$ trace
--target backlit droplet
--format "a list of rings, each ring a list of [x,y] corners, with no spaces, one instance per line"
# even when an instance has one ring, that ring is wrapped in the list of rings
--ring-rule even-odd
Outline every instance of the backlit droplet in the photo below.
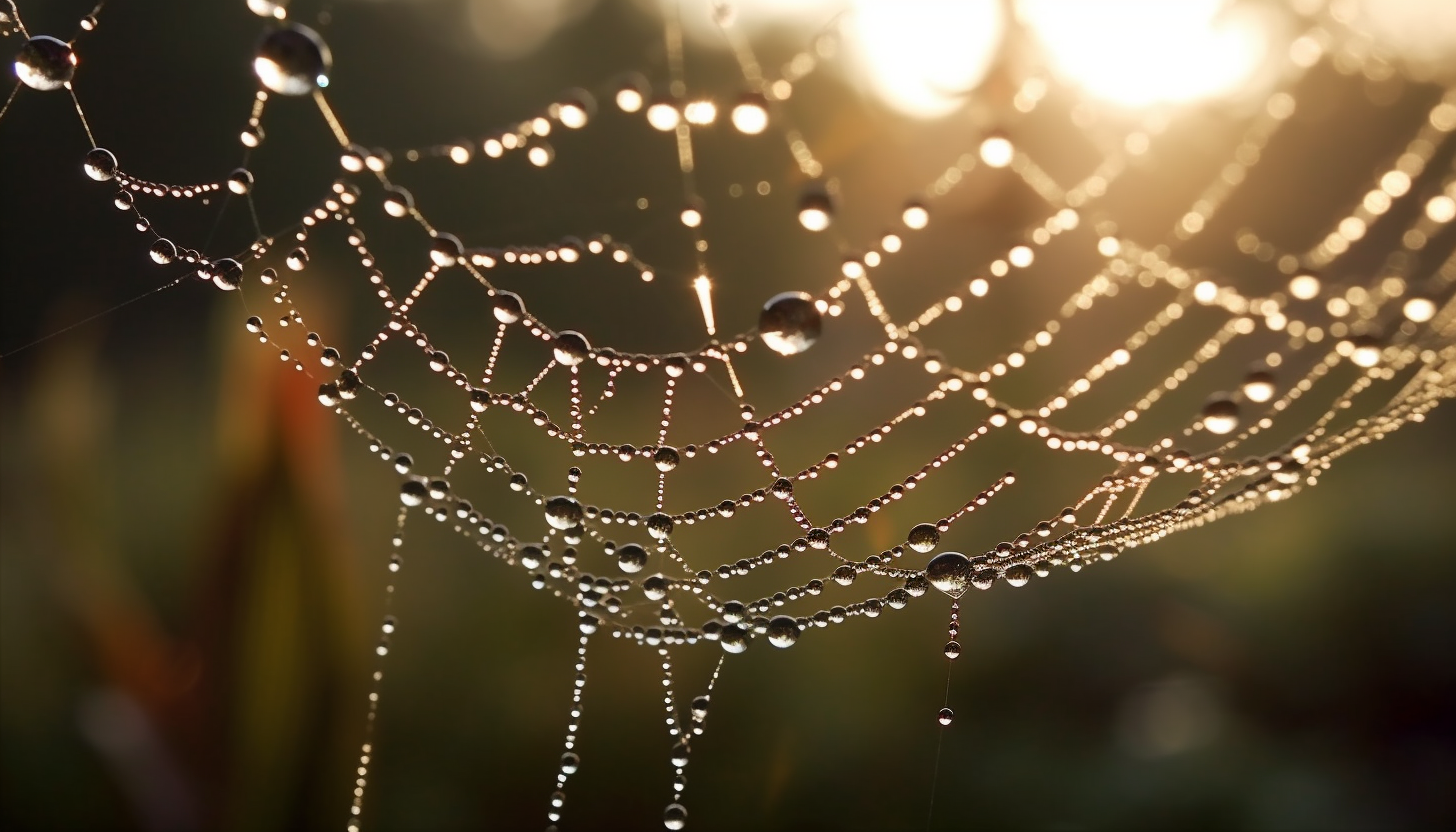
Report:
[[[681,804],[673,803],[668,805],[664,811],[663,818],[664,827],[669,830],[681,830],[686,827],[687,811]]]
[[[169,240],[164,238],[158,238],[151,246],[149,250],[149,255],[154,262],[161,265],[165,265],[174,261],[177,256],[177,246]]]
[[[494,296],[493,313],[497,320],[506,324],[513,324],[521,320],[525,313],[524,304],[521,298],[514,293],[501,291]]]
[[[832,222],[833,210],[832,203],[827,193],[818,189],[810,189],[801,197],[798,216],[800,224],[807,230],[816,232],[825,230]]]
[[[747,631],[737,624],[733,624],[723,628],[719,637],[720,645],[725,652],[732,653],[743,653],[748,647],[748,638]]]
[[[285,259],[286,264],[289,269],[295,271],[302,271],[307,265],[309,261],[309,255],[306,249],[300,246],[292,251]]]
[[[578,332],[569,330],[559,333],[553,345],[553,352],[556,362],[566,366],[576,366],[584,362],[589,357],[591,349],[590,345],[586,338]]]
[[[817,341],[822,331],[822,317],[811,296],[802,292],[785,292],[775,296],[766,303],[760,315],[758,326],[760,338],[769,348],[782,355],[793,355],[805,351]]]
[[[1003,168],[1009,165],[1014,158],[1015,150],[1010,140],[1000,133],[994,133],[982,141],[979,152],[982,161],[987,165],[994,168]]]
[[[943,649],[944,655],[949,659],[953,660],[958,658],[962,652],[962,648],[958,641],[952,640],[947,642]]]
[[[596,110],[595,100],[590,93],[580,89],[573,89],[565,95],[555,109],[555,116],[561,124],[569,129],[579,129],[585,126]]]
[[[1358,366],[1367,369],[1376,366],[1380,361],[1382,352],[1380,343],[1374,338],[1370,336],[1360,336],[1352,340],[1353,347],[1350,354],[1351,361]]]
[[[640,545],[633,543],[626,543],[617,550],[618,565],[623,571],[629,573],[636,573],[645,568],[648,558],[648,552]]]
[[[632,113],[638,112],[643,106],[648,95],[646,81],[637,74],[633,73],[622,80],[618,87],[614,97],[615,103],[623,112]]]
[[[208,274],[219,289],[230,291],[240,287],[243,276],[243,269],[240,263],[230,258],[225,258],[212,262],[208,267]]]
[[[948,707],[944,707],[937,713],[937,721],[942,726],[948,726],[953,723],[954,713],[952,709]]]
[[[650,536],[658,540],[665,540],[670,536],[674,528],[674,522],[671,517],[660,512],[647,516],[645,524]]]
[[[754,93],[750,93],[743,96],[732,110],[731,117],[732,122],[736,129],[745,134],[754,135],[761,133],[767,126],[769,118],[766,99],[761,95]]]
[[[1246,377],[1242,386],[1242,391],[1245,398],[1252,402],[1263,403],[1272,399],[1276,391],[1276,384],[1274,376],[1270,373],[1265,371],[1252,371]]]
[[[229,175],[227,184],[229,189],[233,194],[240,195],[246,195],[252,190],[254,183],[254,178],[251,172],[244,168],[237,168]]]
[[[305,26],[291,23],[268,31],[259,42],[253,66],[255,73],[265,88],[279,94],[291,96],[306,95],[328,84],[327,73],[331,66],[331,56],[328,48],[316,31]]]
[[[451,234],[438,232],[431,244],[430,253],[430,258],[435,265],[442,268],[450,267],[457,263],[463,252],[463,248],[459,239]]]
[[[560,530],[568,529],[580,523],[583,517],[583,510],[581,505],[575,498],[567,496],[558,496],[549,499],[544,506],[546,521],[554,528]]]
[[[767,626],[766,635],[769,643],[776,647],[786,648],[795,644],[800,634],[800,629],[796,620],[792,617],[780,615],[772,617]]]
[[[77,63],[77,57],[69,44],[54,37],[41,35],[30,38],[22,47],[14,62],[14,72],[21,82],[31,88],[44,91],[61,89],[72,79]]]
[[[400,187],[391,187],[385,190],[384,209],[391,217],[401,218],[409,215],[413,209],[414,205],[413,197],[408,190]]]
[[[428,497],[428,492],[424,482],[416,479],[409,479],[401,485],[400,498],[402,504],[408,507],[416,507],[422,505]]]
[[[921,553],[927,553],[931,551],[940,543],[940,533],[934,525],[926,523],[921,523],[912,528],[907,537],[907,544],[915,551]]]
[[[1022,563],[1014,565],[1007,568],[1004,576],[1008,584],[1013,587],[1023,587],[1028,583],[1034,575],[1033,569],[1030,565]]]
[[[674,470],[678,465],[680,461],[679,451],[671,446],[662,446],[655,451],[653,457],[654,464],[657,469],[662,472],[666,472]]]
[[[84,161],[83,168],[88,177],[96,181],[106,181],[111,179],[115,176],[118,166],[116,158],[112,152],[104,148],[96,147],[88,152]]]
[[[578,755],[573,752],[567,752],[562,755],[560,763],[560,769],[563,774],[574,774],[579,769],[580,763],[580,759]]]
[[[929,219],[929,212],[923,204],[916,202],[911,202],[903,209],[902,220],[907,227],[918,230],[926,227]]]
[[[1236,402],[1225,396],[1217,396],[1206,403],[1203,409],[1201,417],[1205,429],[1211,433],[1218,435],[1228,434],[1236,429],[1239,424],[1239,408]]]
[[[927,578],[935,588],[954,598],[960,598],[969,588],[971,581],[972,566],[969,559],[964,554],[957,552],[944,552],[931,560],[927,566],[925,572]]]
[[[260,146],[265,138],[265,134],[261,127],[255,124],[250,124],[243,129],[240,134],[240,142],[247,148],[256,148]]]
[[[681,120],[681,113],[675,104],[669,100],[657,100],[647,108],[647,121],[653,128],[663,132],[674,130]]]

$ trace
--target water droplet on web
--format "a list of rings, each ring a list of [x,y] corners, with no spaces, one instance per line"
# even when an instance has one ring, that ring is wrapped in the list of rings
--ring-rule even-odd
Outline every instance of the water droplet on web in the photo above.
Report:
[[[1034,575],[1034,570],[1029,564],[1017,564],[1007,568],[1004,576],[1008,584],[1013,587],[1022,587],[1028,584]]]
[[[89,151],[86,155],[83,166],[84,170],[88,177],[96,181],[106,181],[111,179],[115,176],[118,165],[117,160],[112,152],[105,148],[97,147]]]
[[[687,817],[687,811],[681,804],[673,803],[667,806],[663,814],[663,823],[665,828],[669,830],[681,830],[685,828]]]
[[[645,523],[648,532],[654,539],[665,540],[673,532],[674,522],[671,517],[658,511],[647,517]]]
[[[648,558],[648,552],[640,545],[633,543],[626,543],[616,551],[619,567],[626,573],[636,573],[645,568]]]
[[[921,553],[927,553],[933,550],[940,542],[940,534],[936,526],[926,523],[921,523],[912,528],[907,537],[907,543],[912,550]]]
[[[463,253],[463,248],[459,239],[452,234],[444,233],[439,233],[431,243],[430,258],[435,265],[444,268],[455,265]]]
[[[770,491],[777,499],[786,500],[793,494],[793,483],[786,478],[781,477],[772,484]]]
[[[1204,405],[1201,416],[1204,428],[1211,433],[1218,435],[1228,434],[1236,429],[1239,424],[1239,408],[1236,402],[1224,395],[1218,394]]]
[[[834,581],[843,586],[848,586],[854,583],[858,574],[854,567],[848,564],[843,564],[835,568],[831,576]]]
[[[680,461],[679,453],[676,448],[669,446],[662,446],[657,449],[653,456],[654,465],[660,472],[668,472],[674,470],[678,465]]]
[[[802,292],[784,292],[771,298],[764,306],[758,322],[759,336],[766,346],[778,353],[786,356],[801,353],[813,345],[820,337],[822,326],[822,318],[811,296]]]
[[[99,24],[98,18],[93,14],[88,14],[83,16],[80,22],[81,28],[86,31],[95,31]]]
[[[397,186],[386,189],[383,206],[386,213],[390,216],[397,218],[402,218],[409,215],[415,205],[412,195],[408,190]]]
[[[410,507],[416,507],[422,505],[428,497],[428,492],[424,482],[417,479],[411,479],[406,481],[401,485],[400,500],[403,505]]]
[[[206,273],[218,288],[227,291],[235,290],[240,287],[243,277],[243,267],[236,260],[229,258],[223,258],[208,264]]]
[[[954,598],[960,598],[970,586],[973,569],[971,562],[964,554],[957,552],[944,552],[931,560],[925,570],[926,577],[935,588]]]
[[[578,771],[580,764],[580,758],[575,752],[567,752],[562,755],[560,762],[560,771],[564,774],[573,774]]]
[[[33,89],[45,91],[61,89],[72,79],[77,63],[77,57],[69,44],[54,37],[41,35],[30,38],[22,47],[14,62],[15,74],[23,84]]]
[[[245,195],[251,192],[254,184],[254,178],[252,173],[245,168],[237,168],[229,175],[227,183],[228,188],[233,194],[240,195]]]
[[[149,255],[154,262],[161,265],[170,264],[177,258],[177,246],[166,238],[159,238],[149,247]]]
[[[794,645],[800,636],[800,628],[796,620],[790,616],[778,615],[769,620],[766,633],[769,643],[776,647],[786,648]]]
[[[567,496],[556,496],[547,500],[544,507],[545,517],[549,525],[558,530],[565,530],[580,523],[584,514],[581,504],[574,498]]]
[[[825,230],[830,224],[834,213],[831,199],[825,191],[817,188],[811,188],[804,193],[800,200],[798,215],[799,222],[807,230],[816,232]]]
[[[746,651],[748,647],[748,636],[747,631],[737,624],[732,624],[723,628],[719,637],[720,645],[725,652],[737,654]]]
[[[254,71],[262,85],[272,92],[289,96],[306,95],[328,84],[327,73],[331,66],[331,56],[328,48],[316,31],[305,26],[290,23],[266,32],[258,44],[253,65]]]
[[[904,209],[902,213],[902,220],[907,227],[917,230],[925,228],[928,224],[929,216],[928,209],[922,204],[918,202],[911,202]]]
[[[745,134],[754,135],[761,133],[767,127],[769,118],[766,99],[762,95],[755,93],[749,93],[744,95],[734,107],[731,114],[731,120],[736,129]]]
[[[584,362],[589,356],[591,348],[585,337],[578,332],[569,330],[559,333],[553,345],[553,352],[556,362],[566,366],[576,366]]]
[[[962,648],[958,641],[952,640],[946,643],[943,649],[943,653],[948,659],[953,660],[957,659],[962,654]]]
[[[952,709],[948,707],[944,707],[937,713],[937,721],[942,726],[948,726],[953,723],[954,713]]]
[[[500,291],[494,296],[493,311],[497,320],[505,324],[513,324],[521,320],[525,313],[524,304],[521,298],[513,292]]]
[[[265,137],[264,132],[261,127],[255,124],[250,124],[243,129],[240,134],[240,142],[247,148],[256,148],[260,146]]]
[[[291,252],[287,257],[285,261],[289,269],[295,271],[302,271],[307,265],[309,261],[309,255],[306,249],[300,246]]]
[[[1243,395],[1250,401],[1257,403],[1263,403],[1272,399],[1276,391],[1276,382],[1274,376],[1266,371],[1252,371],[1246,377],[1242,386]]]

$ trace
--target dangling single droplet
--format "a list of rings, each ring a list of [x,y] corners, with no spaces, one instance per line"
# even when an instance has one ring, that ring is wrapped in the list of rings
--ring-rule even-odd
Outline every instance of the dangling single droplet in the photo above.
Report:
[[[41,35],[30,38],[22,47],[14,62],[14,72],[21,82],[34,89],[45,91],[61,89],[72,79],[77,63],[77,57],[69,44],[54,37]]]
[[[174,261],[177,256],[177,249],[176,245],[166,238],[158,238],[151,246],[149,250],[149,255],[154,262],[161,265],[165,265]]]
[[[265,88],[279,94],[291,96],[307,95],[328,84],[327,73],[331,67],[331,56],[327,46],[317,32],[305,26],[290,23],[266,32],[258,45],[253,66],[255,73]]]
[[[937,721],[942,726],[949,726],[953,721],[954,717],[954,713],[952,709],[948,707],[944,707],[937,713]]]
[[[569,330],[559,333],[553,345],[553,352],[556,362],[566,366],[576,366],[586,361],[590,354],[591,348],[586,338],[578,332]]]
[[[581,504],[575,498],[567,496],[556,496],[546,501],[544,509],[547,522],[555,529],[564,530],[572,527],[580,523],[584,514]]]
[[[1239,426],[1239,408],[1236,402],[1224,395],[1218,394],[1205,404],[1201,416],[1204,429],[1216,435],[1224,435],[1233,431]]]
[[[831,224],[833,213],[833,205],[827,193],[816,186],[806,191],[800,199],[798,217],[801,224],[805,229],[816,232],[825,230]]]
[[[402,218],[409,215],[413,209],[414,205],[412,194],[407,190],[401,187],[391,187],[386,189],[384,203],[384,208],[387,214],[396,218]]]
[[[228,188],[233,194],[240,195],[245,195],[251,192],[254,184],[254,178],[251,172],[245,168],[237,168],[229,175],[227,184]]]
[[[648,558],[648,552],[640,545],[633,543],[626,543],[616,551],[619,567],[626,573],[636,573],[645,568]]]
[[[525,313],[524,304],[521,298],[513,292],[498,291],[494,297],[493,313],[498,321],[505,324],[513,324],[521,320]]]
[[[785,292],[772,297],[762,309],[758,324],[759,336],[766,346],[778,353],[786,356],[801,353],[813,345],[820,337],[822,326],[821,315],[811,296],[802,292]]]
[[[287,257],[285,261],[288,268],[294,271],[302,271],[307,265],[309,261],[309,255],[306,249],[300,246],[291,252]]]
[[[668,805],[664,811],[663,818],[664,827],[669,830],[681,830],[686,827],[687,811],[681,804],[673,803]]]
[[[96,147],[88,152],[84,161],[83,168],[88,177],[96,181],[106,181],[111,179],[115,176],[118,166],[116,158],[112,152],[104,148]]]
[[[960,598],[970,586],[973,569],[971,562],[964,554],[956,552],[944,552],[931,560],[925,570],[926,577],[935,588],[954,598]]]
[[[957,659],[962,654],[962,648],[958,641],[952,640],[947,642],[943,649],[944,654],[948,659],[953,660]]]
[[[921,523],[913,527],[907,537],[907,545],[916,552],[927,553],[931,551],[940,543],[940,533],[936,526],[926,523]]]
[[[1263,403],[1272,399],[1276,391],[1276,382],[1273,374],[1266,371],[1253,371],[1248,374],[1243,382],[1242,391],[1245,398],[1256,403]]]
[[[767,626],[766,635],[769,643],[776,647],[787,648],[794,645],[800,636],[801,630],[795,618],[789,616],[779,615],[770,619]]]

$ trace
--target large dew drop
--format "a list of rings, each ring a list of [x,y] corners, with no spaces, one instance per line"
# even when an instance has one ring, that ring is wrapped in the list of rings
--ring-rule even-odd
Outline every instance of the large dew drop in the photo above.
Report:
[[[583,517],[583,510],[581,505],[575,498],[567,496],[557,496],[545,501],[545,517],[549,525],[558,530],[566,530],[580,523]]]
[[[626,573],[636,573],[645,568],[648,560],[648,553],[642,546],[635,543],[626,543],[616,551],[619,567]]]
[[[1205,404],[1201,416],[1204,428],[1211,433],[1218,435],[1225,435],[1235,430],[1239,424],[1239,408],[1236,402],[1226,396],[1220,395],[1211,399]]]
[[[305,26],[290,24],[268,31],[259,42],[253,66],[255,73],[265,88],[279,94],[291,96],[306,95],[328,84],[327,74],[332,62],[328,47],[315,31]]]
[[[589,357],[591,350],[590,344],[584,336],[577,332],[569,330],[559,333],[553,345],[553,352],[555,360],[559,363],[566,366],[576,366],[581,364]]]
[[[669,830],[681,830],[686,827],[687,811],[681,804],[673,803],[668,805],[664,811],[663,818],[664,827]]]
[[[112,152],[104,148],[96,147],[88,152],[84,161],[83,168],[88,177],[96,181],[106,181],[114,178],[118,167],[116,158]]]
[[[28,87],[44,91],[60,89],[72,80],[78,59],[69,44],[56,38],[42,35],[30,38],[22,47],[14,62],[14,71],[19,80]]]
[[[766,346],[782,355],[794,355],[805,351],[817,341],[822,331],[822,317],[811,296],[802,292],[785,292],[772,297],[765,305],[760,315],[758,327],[760,337]]]
[[[776,647],[786,648],[795,644],[800,635],[800,628],[796,620],[789,616],[778,615],[771,618],[767,626],[766,635],[769,643]]]
[[[964,554],[956,552],[944,552],[931,560],[925,570],[926,577],[935,588],[954,598],[960,598],[970,586],[973,569],[970,560]]]
[[[912,528],[907,537],[907,543],[910,548],[919,553],[927,553],[931,551],[940,543],[940,533],[936,526],[928,523],[921,523]]]
[[[512,292],[500,291],[494,296],[493,313],[497,320],[505,324],[513,324],[521,320],[525,314],[524,303],[519,296]]]

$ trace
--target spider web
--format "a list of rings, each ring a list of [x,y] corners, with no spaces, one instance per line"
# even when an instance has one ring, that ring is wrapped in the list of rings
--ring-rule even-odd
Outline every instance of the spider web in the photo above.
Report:
[[[319,397],[400,480],[397,531],[389,547],[387,606],[428,519],[507,568],[500,577],[556,596],[580,630],[566,737],[546,806],[548,823],[569,815],[570,778],[593,752],[580,741],[598,646],[609,638],[644,650],[661,676],[668,776],[650,786],[669,796],[664,822],[676,829],[689,804],[688,763],[737,656],[817,641],[918,606],[950,607],[946,639],[926,637],[922,647],[954,659],[976,634],[961,632],[959,601],[1112,562],[1132,548],[1300,494],[1350,451],[1427,416],[1456,380],[1449,201],[1456,92],[1426,89],[1418,122],[1387,142],[1328,215],[1276,240],[1260,221],[1280,208],[1255,184],[1296,112],[1308,74],[1361,52],[1359,34],[1320,18],[1291,43],[1272,89],[1246,112],[1134,118],[1098,110],[1035,70],[1017,84],[1000,120],[941,142],[941,159],[896,167],[892,183],[835,178],[832,130],[799,103],[837,53],[833,26],[784,62],[762,63],[735,20],[719,20],[739,74],[699,88],[678,23],[668,13],[660,78],[612,77],[458,141],[377,150],[311,85],[316,131],[337,141],[338,175],[285,230],[265,233],[250,173],[198,184],[155,183],[101,157],[87,157],[162,264],[178,274],[168,287],[201,278],[244,296],[247,330],[286,367],[320,381]],[[170,236],[148,205],[209,199],[230,192],[247,200],[252,241],[229,258]],[[563,168],[617,185],[594,132],[651,140],[670,162],[605,205],[577,205],[561,184],[530,179]],[[437,214],[430,199],[468,167],[515,165],[510,183],[547,192],[519,197],[481,193],[489,221]],[[376,717],[386,711],[383,679],[400,621],[385,609],[350,824],[366,816]],[[258,93],[244,129],[245,163],[262,184],[277,93]],[[730,112],[746,89],[768,126],[762,135],[735,135]],[[1222,131],[1218,158],[1179,158],[1180,139],[1200,130]],[[1009,220],[970,230],[950,218],[982,210],[995,198]],[[737,209],[750,217],[742,240],[719,239],[714,222]],[[343,292],[371,312],[328,328]],[[926,702],[925,717],[956,725],[951,686],[943,702]]]

